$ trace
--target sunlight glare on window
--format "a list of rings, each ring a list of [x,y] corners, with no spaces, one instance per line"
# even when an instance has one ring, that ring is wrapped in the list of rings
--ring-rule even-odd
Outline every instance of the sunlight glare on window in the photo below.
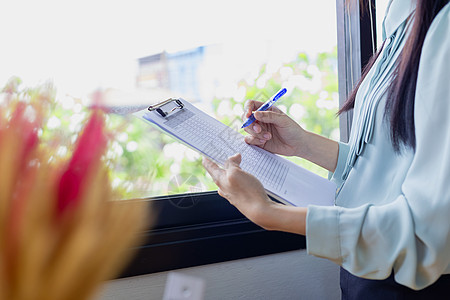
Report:
[[[23,86],[35,86],[49,81],[56,87],[56,103],[55,110],[42,135],[67,133],[58,140],[64,144],[57,155],[67,155],[87,116],[87,108],[95,91],[104,91],[106,104],[117,106],[150,104],[172,97],[182,97],[233,128],[240,126],[246,100],[252,99],[264,101],[283,86],[289,90],[277,106],[309,130],[328,137],[339,138],[338,121],[335,115],[338,106],[336,20],[335,0],[221,1],[194,0],[152,1],[93,1],[81,0],[67,3],[55,0],[4,1],[0,6],[0,10],[6,12],[0,19],[0,32],[3,41],[0,59],[0,83],[2,87],[13,75],[21,78]],[[108,125],[114,132],[114,139],[106,156],[112,169],[111,173],[113,185],[121,190],[124,198],[144,197],[186,192],[211,190],[217,188],[201,166],[201,155],[139,120],[129,117],[109,115],[107,119]],[[327,173],[318,167],[300,160],[292,159],[324,177]]]

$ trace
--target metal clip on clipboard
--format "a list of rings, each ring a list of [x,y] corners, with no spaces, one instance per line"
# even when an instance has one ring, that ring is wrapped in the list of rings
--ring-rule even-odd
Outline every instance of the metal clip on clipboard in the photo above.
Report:
[[[184,105],[178,98],[170,98],[154,105],[149,106],[148,109],[150,111],[155,111],[159,113],[162,117],[166,117],[173,112],[178,109],[183,109]],[[166,112],[163,107],[166,107],[169,106],[169,108]],[[170,107],[171,104],[174,104],[174,106]]]

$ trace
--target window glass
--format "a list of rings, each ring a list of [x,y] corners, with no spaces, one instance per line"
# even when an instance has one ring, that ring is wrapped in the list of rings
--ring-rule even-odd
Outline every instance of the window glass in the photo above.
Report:
[[[49,81],[55,86],[58,107],[48,122],[46,130],[65,133],[68,143],[61,143],[58,153],[64,157],[70,149],[70,142],[85,120],[89,96],[97,89],[103,90],[110,105],[133,105],[154,103],[170,97],[183,97],[228,125],[239,128],[246,99],[266,100],[282,87],[287,87],[288,93],[276,104],[307,129],[334,139],[339,140],[338,120],[335,116],[338,106],[336,22],[335,0],[219,1],[194,0],[190,1],[147,1],[141,0],[119,1],[19,1],[3,1],[1,5],[0,32],[3,40],[0,55],[0,84],[4,85],[11,76],[19,76],[25,86],[34,86]],[[202,168],[200,155],[138,119],[110,114],[108,124],[117,133],[107,155],[110,160],[112,184],[122,190],[123,196],[129,198],[215,190],[216,186]],[[327,173],[318,167],[298,159],[292,159],[324,177]]]

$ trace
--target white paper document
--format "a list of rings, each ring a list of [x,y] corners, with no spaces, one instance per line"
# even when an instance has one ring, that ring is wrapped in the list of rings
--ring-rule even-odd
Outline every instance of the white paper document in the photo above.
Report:
[[[244,140],[244,136],[237,131],[229,127],[200,110],[186,100],[178,99],[183,103],[184,107],[180,109],[174,109],[171,113],[164,117],[156,111],[150,111],[146,109],[133,113],[136,117],[154,124],[162,130],[188,145],[219,164],[223,166],[227,158],[239,152],[242,157],[241,168],[245,171],[252,174],[259,179],[268,193],[278,200],[286,204],[305,207],[310,204],[319,205],[334,205],[336,187],[334,183],[299,166],[286,159],[255,146],[247,144]]]

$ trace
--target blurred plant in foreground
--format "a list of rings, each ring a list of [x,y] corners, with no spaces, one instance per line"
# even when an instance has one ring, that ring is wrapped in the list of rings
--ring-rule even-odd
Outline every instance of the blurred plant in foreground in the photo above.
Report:
[[[55,148],[41,142],[42,130],[52,106],[53,89],[48,87],[19,91],[17,81],[12,79],[0,95],[0,298],[9,300],[28,299],[56,300],[85,299],[91,298],[101,282],[116,275],[130,257],[132,248],[138,244],[140,232],[147,226],[147,207],[142,201],[111,201],[114,193],[110,186],[106,164],[102,159],[110,137],[105,130],[103,112],[94,108],[75,144],[71,157],[64,159],[53,155]]]

